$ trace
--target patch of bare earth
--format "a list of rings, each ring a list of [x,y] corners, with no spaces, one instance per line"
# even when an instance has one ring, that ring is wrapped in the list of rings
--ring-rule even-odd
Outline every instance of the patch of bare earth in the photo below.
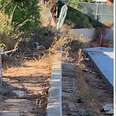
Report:
[[[82,103],[80,103],[80,110],[82,105],[82,107],[84,106],[87,111],[87,115],[94,116],[104,116],[106,115],[103,111],[102,113],[103,109],[102,111],[104,105],[109,104],[113,104],[113,90],[110,88],[108,83],[107,82],[91,63],[91,61],[87,61],[83,59],[83,60],[77,67],[77,56],[75,52],[73,55],[74,62],[73,62],[76,66],[76,67],[75,71],[76,69],[77,81],[77,90],[80,97],[82,101]]]
[[[49,80],[51,73],[51,67],[48,59],[43,59],[39,61],[26,61],[23,65],[22,67],[13,67],[8,69],[4,71],[3,76],[4,76],[3,80],[3,84],[4,88],[2,86],[0,92],[2,93],[0,97],[0,116],[36,116],[36,115],[40,116],[44,116],[46,112],[47,98],[48,96]]]

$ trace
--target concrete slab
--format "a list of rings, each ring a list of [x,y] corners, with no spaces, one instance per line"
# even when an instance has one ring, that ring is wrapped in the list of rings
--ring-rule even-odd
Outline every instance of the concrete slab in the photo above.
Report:
[[[6,112],[0,112],[0,116],[20,116],[20,112],[10,112],[4,111]]]
[[[114,55],[113,48],[98,47],[96,48],[88,48],[83,50],[89,55],[89,56],[96,65],[97,67],[104,76],[109,82],[112,86],[114,86],[113,83],[113,79],[114,75],[112,74],[114,74],[113,70],[114,70],[113,64],[114,60]]]

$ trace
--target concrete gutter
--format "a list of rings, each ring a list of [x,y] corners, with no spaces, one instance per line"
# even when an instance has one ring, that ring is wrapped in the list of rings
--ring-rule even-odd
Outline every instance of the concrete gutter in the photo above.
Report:
[[[62,116],[62,63],[61,59],[62,57],[62,53],[59,52],[57,57],[55,58],[54,59],[52,66],[52,74],[50,82],[49,94],[48,99],[47,112],[47,116]]]
[[[114,82],[113,84],[114,78],[114,76],[113,67],[114,69],[113,65],[114,59],[114,55],[113,48],[98,47],[94,48],[88,48],[83,50],[88,54],[90,59],[92,60],[90,61],[94,61],[93,62],[102,75],[106,78],[103,79],[109,80],[108,81],[113,88],[114,86]]]

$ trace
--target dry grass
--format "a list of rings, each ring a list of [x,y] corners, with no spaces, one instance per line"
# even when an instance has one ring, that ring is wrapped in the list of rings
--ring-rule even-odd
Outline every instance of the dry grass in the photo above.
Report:
[[[9,33],[9,32],[11,29],[9,19],[10,18],[6,15],[5,14],[4,12],[0,11],[0,32],[4,32]]]
[[[8,76],[7,77],[9,76],[12,77],[27,76],[25,77],[29,76],[33,77],[34,76],[44,75],[48,77],[49,75],[50,77],[50,73],[51,71],[49,62],[45,59],[43,59],[39,61],[35,60],[37,61],[27,61],[22,65],[24,66],[18,67],[14,67],[8,68],[8,69],[4,71],[4,76]]]
[[[44,57],[40,60],[39,61],[37,60],[25,61],[23,65],[24,66],[16,67],[11,67],[6,70],[5,69],[3,74],[4,76],[3,80],[9,87],[7,88],[11,88],[10,92],[14,91],[14,90],[18,91],[22,90],[25,94],[21,99],[24,97],[26,99],[30,100],[33,104],[29,104],[33,109],[34,110],[33,113],[36,112],[37,112],[38,115],[42,116],[44,115],[46,111],[47,101],[49,85],[49,81],[51,74],[51,67],[50,63],[52,59],[49,56],[47,57],[48,56]],[[6,106],[8,106],[8,110],[10,110],[9,103],[2,102],[4,103],[2,104],[0,104],[0,108],[6,108]],[[13,99],[14,99],[14,94],[10,97]],[[16,108],[20,107],[17,105],[16,104]],[[25,109],[29,109],[25,107],[24,110],[25,112]],[[1,97],[0,95],[0,99],[2,99]],[[16,103],[12,103],[13,105]],[[20,106],[22,107],[24,106],[22,105]],[[8,97],[9,99],[9,94]],[[32,105],[34,104],[34,106]],[[27,106],[28,108],[28,105]]]
[[[47,8],[47,7],[43,5],[42,7],[41,5],[41,10],[40,14],[41,14],[40,20],[43,27],[46,27],[50,25],[51,21],[51,17],[50,14],[51,16],[49,8]]]

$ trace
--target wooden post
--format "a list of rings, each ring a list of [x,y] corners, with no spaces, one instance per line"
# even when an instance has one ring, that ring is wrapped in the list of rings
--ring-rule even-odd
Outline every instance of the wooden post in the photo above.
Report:
[[[83,59],[82,53],[83,55],[82,50],[83,49],[79,49],[78,52],[77,65],[80,65],[80,63]]]

